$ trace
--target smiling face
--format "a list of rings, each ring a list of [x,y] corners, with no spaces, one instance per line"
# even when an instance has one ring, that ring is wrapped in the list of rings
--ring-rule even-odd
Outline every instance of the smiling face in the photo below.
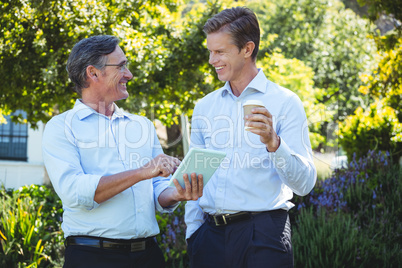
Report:
[[[99,94],[103,96],[106,102],[113,102],[119,100],[128,98],[127,86],[127,82],[132,79],[133,75],[126,67],[127,59],[124,53],[120,47],[116,45],[116,48],[111,54],[107,55],[107,61],[100,78],[103,86],[100,90]]]
[[[219,80],[223,81],[227,81],[231,82],[231,84],[243,79],[244,73],[243,71],[247,63],[245,55],[245,50],[244,48],[239,51],[238,47],[231,42],[231,37],[228,33],[223,31],[207,34],[207,47],[210,53],[209,59],[209,63],[214,66],[218,76]]]

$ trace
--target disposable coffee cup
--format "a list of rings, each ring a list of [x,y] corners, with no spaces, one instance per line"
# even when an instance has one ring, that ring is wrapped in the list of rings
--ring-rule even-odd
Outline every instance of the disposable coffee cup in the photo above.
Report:
[[[265,107],[263,103],[264,102],[262,102],[258,100],[247,100],[242,104],[244,113],[244,116],[252,114],[251,110],[254,108],[260,108],[258,107],[263,108]],[[245,126],[245,130],[249,130],[253,128]],[[247,121],[245,120],[244,124],[246,124]]]

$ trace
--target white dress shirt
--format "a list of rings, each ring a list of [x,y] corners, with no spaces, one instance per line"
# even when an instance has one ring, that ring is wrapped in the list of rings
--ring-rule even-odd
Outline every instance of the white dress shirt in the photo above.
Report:
[[[160,211],[172,211],[175,207],[164,210],[157,201],[159,195],[167,186],[169,179],[160,177],[139,182],[108,200],[98,205],[94,200],[94,195],[101,177],[141,167],[159,154],[163,152],[152,123],[146,118],[124,112],[115,105],[115,111],[110,119],[94,110],[77,100],[73,109],[52,118],[46,125],[43,138],[43,153],[45,165],[55,190],[62,201],[64,211],[63,216],[62,228],[66,237],[73,235],[86,235],[119,239],[143,238],[159,234],[159,228],[155,216],[155,208]]]
[[[187,201],[185,219],[187,226],[187,239],[204,223],[203,213],[216,214],[234,213],[242,211],[251,211],[255,212],[279,209],[288,210],[294,206],[289,200],[293,198],[293,192],[302,196],[308,194],[316,183],[316,171],[312,158],[312,152],[309,137],[307,120],[302,103],[296,94],[268,80],[261,69],[258,74],[238,97],[233,94],[228,82],[221,88],[207,95],[196,104],[192,118],[191,141],[191,147],[206,148],[226,152],[227,156],[204,189],[203,196],[197,201]],[[279,148],[274,152],[267,152],[266,147],[260,140],[260,136],[244,130],[244,124],[242,104],[245,100],[261,100],[273,117],[273,127],[281,140]]]

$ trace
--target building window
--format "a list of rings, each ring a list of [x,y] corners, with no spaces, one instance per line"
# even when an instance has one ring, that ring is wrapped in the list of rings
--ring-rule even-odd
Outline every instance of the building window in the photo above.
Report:
[[[7,160],[12,160],[27,161],[27,150],[28,128],[28,124],[24,124],[16,123],[12,122],[10,116],[5,116],[7,123],[5,124],[0,124],[0,159]],[[15,115],[22,115],[23,118],[26,118],[26,113],[23,111],[18,111],[12,114]]]

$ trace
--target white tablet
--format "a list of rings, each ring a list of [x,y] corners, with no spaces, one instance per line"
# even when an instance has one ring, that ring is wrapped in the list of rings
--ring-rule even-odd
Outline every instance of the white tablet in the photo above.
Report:
[[[225,157],[227,153],[223,152],[214,150],[195,148],[191,148],[184,158],[179,166],[172,176],[168,186],[176,187],[175,186],[172,180],[176,178],[180,184],[183,188],[185,187],[183,179],[183,174],[188,174],[191,183],[190,173],[202,174],[204,187],[218,168]]]

